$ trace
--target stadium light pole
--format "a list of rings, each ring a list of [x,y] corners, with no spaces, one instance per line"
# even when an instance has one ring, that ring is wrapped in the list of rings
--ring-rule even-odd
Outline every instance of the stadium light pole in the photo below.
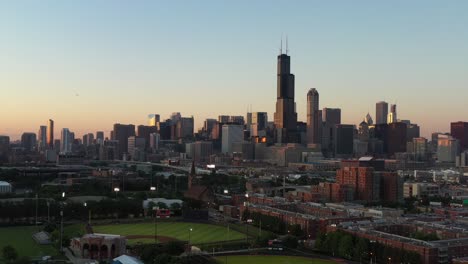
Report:
[[[190,252],[191,254],[191,245],[190,247],[191,239],[191,233],[193,230],[194,229],[190,227],[189,230],[189,238],[188,243]]]
[[[116,201],[118,197],[117,198],[118,194],[119,190],[120,192],[120,188],[116,187],[115,186],[114,191],[116,195]],[[118,221],[118,211],[117,209],[116,216],[116,221]]]
[[[63,253],[63,216],[64,206],[64,202],[62,201],[61,206],[60,217],[61,215],[61,219],[60,236],[60,253]],[[65,192],[62,192],[62,200],[65,198]]]

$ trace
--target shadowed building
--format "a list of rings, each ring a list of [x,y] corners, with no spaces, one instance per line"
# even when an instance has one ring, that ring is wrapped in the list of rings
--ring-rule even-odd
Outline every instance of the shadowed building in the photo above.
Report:
[[[277,143],[283,143],[296,142],[297,140],[295,133],[297,122],[297,118],[296,107],[294,99],[294,75],[290,71],[290,57],[286,54],[281,54],[278,56],[277,71],[277,95],[276,110],[274,114],[274,122],[277,132]]]
[[[468,149],[468,122],[464,122],[458,121],[460,122],[452,122],[451,125],[451,135],[455,138],[459,140],[461,150],[463,150]]]
[[[112,138],[112,140],[116,140],[119,142],[117,159],[118,158],[122,158],[122,154],[124,153],[128,153],[128,138],[132,136],[135,136],[135,127],[134,125],[114,124],[113,134],[114,138]]]
[[[376,124],[383,124],[387,123],[388,107],[388,103],[384,102],[385,101],[381,101],[376,103]]]
[[[322,120],[320,115],[319,106],[319,95],[318,91],[314,88],[313,88],[308,91],[307,98],[307,144],[321,144],[321,126]]]

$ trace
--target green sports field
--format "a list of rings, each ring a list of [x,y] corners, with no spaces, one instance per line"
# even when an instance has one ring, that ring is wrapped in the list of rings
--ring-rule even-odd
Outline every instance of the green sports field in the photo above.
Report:
[[[32,238],[32,234],[41,229],[40,227],[29,226],[25,227],[23,226],[21,227],[10,227],[0,228],[0,251],[4,246],[9,245],[14,247],[20,256],[24,256],[33,257],[49,255],[53,256],[57,254],[57,251],[50,245],[40,245],[35,242]]]
[[[233,230],[229,230],[225,227],[215,225],[196,223],[174,222],[159,222],[157,224],[158,236],[163,236],[185,241],[189,241],[189,232],[191,244],[196,244],[230,240],[244,239],[246,235]],[[111,225],[93,226],[93,232],[98,233],[115,234],[127,236],[153,236],[155,232],[155,227],[154,223],[139,223],[135,224],[119,224]],[[129,243],[132,244],[139,242],[144,243],[150,243],[154,241],[154,239],[148,238],[138,238],[134,239],[129,239]],[[190,227],[193,230],[190,232]]]
[[[232,264],[332,264],[339,263],[333,261],[318,259],[306,258],[302,257],[282,256],[251,256],[245,255],[247,256],[227,256],[227,263]],[[226,263],[226,257],[217,257],[218,262],[223,264]]]

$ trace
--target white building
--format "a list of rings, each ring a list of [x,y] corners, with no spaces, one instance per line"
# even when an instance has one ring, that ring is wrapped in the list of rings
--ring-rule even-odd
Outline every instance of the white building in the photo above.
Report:
[[[243,142],[243,126],[241,125],[236,125],[230,124],[228,125],[223,125],[222,128],[222,153],[227,153],[231,154],[233,150],[232,149],[233,142],[234,143],[238,143]]]
[[[0,193],[8,193],[12,192],[12,187],[10,183],[4,181],[0,181]]]

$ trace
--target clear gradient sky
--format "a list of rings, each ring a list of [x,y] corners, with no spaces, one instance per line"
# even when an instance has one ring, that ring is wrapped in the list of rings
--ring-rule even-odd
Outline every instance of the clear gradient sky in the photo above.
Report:
[[[276,63],[281,35],[288,35],[292,69],[296,77],[296,100],[299,119],[305,121],[306,93],[313,86],[320,92],[320,107],[341,107],[343,123],[358,124],[369,110],[375,120],[375,103],[380,100],[398,104],[398,117],[420,124],[424,137],[435,131],[449,131],[449,121],[468,120],[468,1],[416,1],[324,1],[320,0],[288,1],[263,0],[229,1],[111,1],[31,0],[31,1],[0,1],[0,134],[6,134],[17,140],[23,131],[35,132],[51,118],[55,120],[57,136],[63,126],[69,128],[79,136],[85,132],[106,131],[106,137],[113,123],[147,124],[147,114],[160,113],[164,119],[176,110],[184,116],[194,115],[197,129],[205,118],[225,114],[245,115],[248,105],[252,104],[254,111],[267,111],[272,120],[276,98]]]

